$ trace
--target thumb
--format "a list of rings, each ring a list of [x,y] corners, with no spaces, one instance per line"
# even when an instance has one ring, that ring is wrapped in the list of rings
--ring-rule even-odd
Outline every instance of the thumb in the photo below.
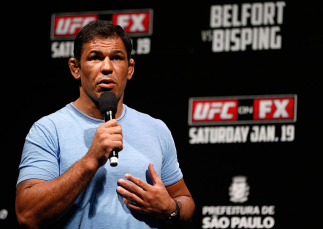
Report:
[[[161,180],[158,175],[153,166],[153,163],[150,163],[148,167],[148,170],[150,174],[154,185],[160,182]]]

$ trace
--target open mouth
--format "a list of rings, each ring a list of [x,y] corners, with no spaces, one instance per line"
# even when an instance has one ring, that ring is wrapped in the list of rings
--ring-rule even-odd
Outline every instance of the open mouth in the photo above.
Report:
[[[116,83],[115,84],[114,80],[110,79],[103,79],[99,81],[98,86],[99,86],[103,89],[111,89],[115,87]]]

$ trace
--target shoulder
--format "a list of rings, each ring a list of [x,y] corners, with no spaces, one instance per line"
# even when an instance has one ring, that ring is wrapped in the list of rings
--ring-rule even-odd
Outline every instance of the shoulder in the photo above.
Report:
[[[143,128],[156,129],[156,128],[160,131],[170,132],[166,124],[161,120],[153,117],[148,114],[140,112],[136,110],[125,105],[124,104],[125,110],[125,121],[127,124],[134,125],[139,125]]]
[[[59,123],[60,122],[65,120],[69,117],[68,113],[70,112],[70,104],[69,104],[64,107],[60,109],[55,112],[45,116],[41,118],[34,123],[34,125],[39,126],[47,127],[48,128],[53,127]]]
[[[52,113],[41,118],[34,123],[29,132],[29,135],[38,135],[41,133],[47,136],[51,136],[56,138],[57,134],[60,130],[69,129],[74,129],[70,127],[71,123],[76,122],[78,122],[78,115],[76,111],[74,111],[73,107],[70,102],[69,104],[53,113]]]
[[[60,109],[55,112],[43,117],[37,121],[35,123],[39,125],[52,127],[53,126],[64,126],[73,122],[79,122],[82,120],[90,119],[92,117],[85,117],[88,116],[79,111],[71,102],[64,107]]]

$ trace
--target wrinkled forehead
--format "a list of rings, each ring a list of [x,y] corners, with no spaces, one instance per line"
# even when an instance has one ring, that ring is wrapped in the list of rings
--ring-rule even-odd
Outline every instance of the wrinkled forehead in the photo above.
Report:
[[[118,36],[110,36],[106,38],[97,37],[90,40],[83,44],[82,53],[82,55],[87,53],[91,51],[92,50],[100,50],[102,51],[107,50],[111,51],[113,50],[117,50],[120,52],[124,53],[124,55],[127,55],[126,47],[125,47],[124,43],[120,37]]]

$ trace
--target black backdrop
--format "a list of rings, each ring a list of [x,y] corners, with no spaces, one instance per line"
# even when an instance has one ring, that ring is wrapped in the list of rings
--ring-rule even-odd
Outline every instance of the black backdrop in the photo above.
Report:
[[[53,58],[53,42],[63,47],[69,40],[56,40],[51,38],[52,17],[67,13],[78,15],[94,12],[100,15],[124,12],[141,12],[150,8],[153,34],[132,36],[136,52],[141,38],[151,41],[142,54],[132,55],[136,62],[135,75],[128,84],[124,101],[127,105],[164,121],[170,129],[175,140],[179,160],[185,181],[197,203],[192,228],[317,228],[320,209],[319,201],[321,193],[319,186],[321,178],[319,162],[321,123],[321,89],[322,13],[322,1],[206,1],[192,4],[187,2],[182,4],[169,1],[158,3],[146,3],[130,1],[112,2],[98,0],[94,4],[84,0],[77,3],[52,2],[45,6],[27,3],[8,7],[8,14],[2,28],[3,62],[2,69],[2,119],[0,172],[2,183],[0,191],[0,228],[18,228],[14,209],[15,187],[24,139],[33,123],[40,118],[61,108],[78,97],[78,86],[69,72],[66,57]],[[246,96],[251,100],[260,97],[271,98],[278,95],[282,97],[289,95],[296,97],[294,114],[297,120],[273,120],[259,124],[253,120],[249,123],[221,123],[214,121],[206,125],[202,124],[190,125],[188,121],[190,110],[189,99],[226,98],[240,99]],[[249,45],[243,50],[232,51],[233,39],[229,51],[215,52],[212,48],[215,43],[214,38],[204,37],[218,29],[223,31],[250,28],[252,32],[261,27],[278,27],[281,44],[278,49],[266,48],[255,50]],[[232,16],[234,7],[242,8],[242,4],[262,3],[258,6],[283,4],[282,22],[278,23],[277,13],[271,25],[249,23],[244,26],[211,28],[211,6],[230,7],[227,14]],[[190,128],[204,132],[207,127],[224,129],[250,127],[246,142],[205,143],[191,144]],[[274,141],[264,142],[250,142],[254,126],[265,129],[273,125],[276,131]],[[241,199],[236,202],[229,198],[238,196],[229,192],[229,187],[239,187],[245,200]],[[291,141],[282,141],[282,129],[292,125],[293,132],[288,132]],[[238,18],[248,14],[238,11]]]

